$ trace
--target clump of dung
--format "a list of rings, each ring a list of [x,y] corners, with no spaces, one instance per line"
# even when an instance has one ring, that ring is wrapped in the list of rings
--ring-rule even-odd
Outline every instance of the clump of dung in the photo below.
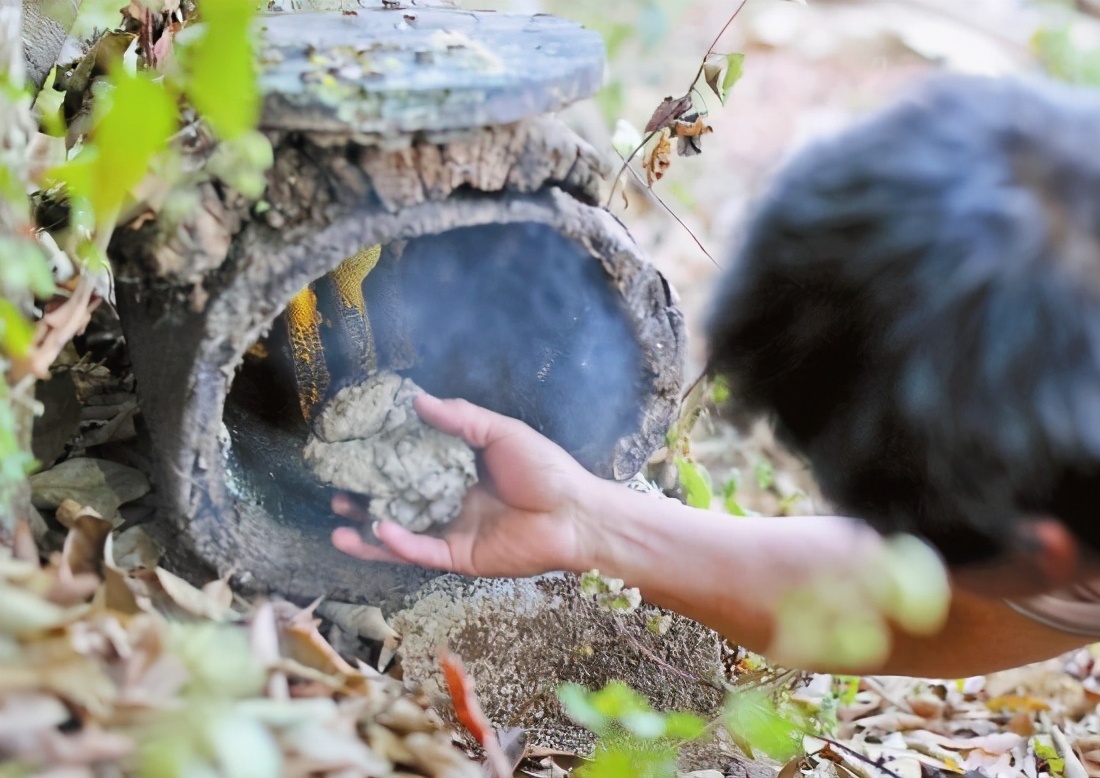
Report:
[[[304,450],[305,462],[319,479],[339,489],[366,495],[370,498],[369,512],[373,518],[391,520],[418,533],[449,522],[458,516],[466,490],[477,481],[474,452],[464,441],[426,425],[412,408],[412,400],[420,391],[413,382],[385,370],[362,383],[342,389],[319,411]]]

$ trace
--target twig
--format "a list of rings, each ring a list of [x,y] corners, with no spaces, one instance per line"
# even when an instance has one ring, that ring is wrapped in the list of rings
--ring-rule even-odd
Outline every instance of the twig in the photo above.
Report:
[[[627,640],[636,650],[663,670],[679,677],[686,681],[711,688],[718,688],[715,684],[700,676],[689,673],[673,666],[646,648],[632,635],[627,632],[618,619],[614,619],[613,624],[619,635]]]
[[[714,52],[714,48],[749,0],[742,0],[716,35],[703,57],[696,73],[684,94],[689,95],[696,90],[696,86],[705,69],[707,60]],[[622,175],[628,168],[640,181],[640,176],[629,166],[631,161],[660,130],[651,131],[651,132],[643,138],[640,144],[626,157],[622,166],[613,179],[611,189],[604,207],[610,209]],[[695,241],[713,263],[713,258],[696,238]],[[682,221],[658,198],[662,205],[683,225]],[[652,191],[652,187],[646,185],[646,188]]]
[[[629,168],[640,181],[640,176],[628,166],[633,159],[660,130],[654,130],[644,137],[639,145],[634,148],[630,155],[625,158],[622,166],[616,174],[612,183],[612,187],[605,204],[605,208],[610,209],[613,198],[617,190],[618,184],[621,179],[624,172]]]
[[[700,77],[703,75],[707,58],[714,53],[714,49],[718,42],[747,3],[747,0],[741,0],[741,2],[731,15],[715,37],[704,56],[695,76],[692,80],[688,90],[684,93],[690,93],[695,87]]]
[[[651,187],[645,187],[658,203],[670,214],[692,239],[693,241],[702,252],[712,263],[717,268],[721,267],[698,238],[676,213],[664,202],[662,198],[655,193]],[[640,175],[632,168],[628,167],[629,161],[629,157],[624,164],[624,169],[628,169],[639,183],[643,183]]]
[[[846,753],[857,760],[885,774],[891,778],[901,778],[900,774],[896,772],[854,749],[838,741],[825,737],[814,735],[815,738],[824,742],[834,749],[838,749]]]

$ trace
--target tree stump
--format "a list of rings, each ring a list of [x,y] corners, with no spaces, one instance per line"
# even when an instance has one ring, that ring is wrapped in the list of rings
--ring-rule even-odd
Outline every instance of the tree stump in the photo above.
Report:
[[[596,204],[605,166],[597,154],[549,113],[598,89],[604,51],[598,35],[551,17],[416,8],[356,10],[354,14],[289,13],[264,16],[263,130],[272,142],[275,160],[262,201],[251,204],[215,182],[201,186],[201,208],[177,224],[160,217],[117,231],[109,251],[117,271],[116,294],[144,418],[156,457],[157,518],[149,531],[165,545],[168,565],[194,577],[227,573],[248,590],[379,605],[391,611],[434,572],[355,561],[333,550],[327,538],[339,520],[328,511],[329,492],[309,476],[301,461],[302,425],[288,422],[286,377],[249,366],[245,356],[299,290],[366,246],[383,245],[382,259],[363,285],[381,353],[431,392],[463,397],[538,425],[602,477],[629,479],[661,444],[678,407],[684,334],[682,317],[662,276],[644,260],[623,225]]]

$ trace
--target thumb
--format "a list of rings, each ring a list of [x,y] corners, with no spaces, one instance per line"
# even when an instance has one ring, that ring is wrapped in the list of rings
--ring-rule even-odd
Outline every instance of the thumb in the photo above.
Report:
[[[441,431],[461,438],[474,448],[480,449],[485,448],[495,441],[513,434],[527,427],[523,422],[483,408],[462,399],[441,399],[422,392],[413,401],[415,409],[424,422]]]

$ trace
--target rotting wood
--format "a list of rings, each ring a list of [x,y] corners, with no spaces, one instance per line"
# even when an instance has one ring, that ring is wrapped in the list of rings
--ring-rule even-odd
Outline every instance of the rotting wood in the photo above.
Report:
[[[337,601],[400,607],[406,594],[436,573],[381,564],[367,565],[338,553],[328,541],[334,517],[305,517],[247,500],[229,484],[222,412],[242,356],[270,326],[296,292],[366,245],[391,245],[468,226],[535,223],[545,225],[585,249],[604,270],[636,338],[648,384],[636,427],[594,468],[604,476],[631,477],[662,442],[678,406],[684,345],[684,322],[665,281],[642,257],[623,225],[595,203],[604,166],[597,153],[554,118],[537,114],[542,102],[525,103],[517,118],[499,126],[459,126],[460,115],[450,115],[447,127],[420,129],[380,147],[375,136],[345,122],[326,131],[294,125],[302,118],[277,120],[284,95],[270,94],[265,105],[265,129],[274,144],[275,162],[260,209],[221,186],[202,186],[201,207],[178,224],[147,217],[115,232],[109,252],[117,270],[116,295],[136,378],[142,413],[158,461],[153,479],[159,512],[149,531],[168,548],[167,564],[194,579],[234,571],[238,586],[307,600],[321,593]],[[576,84],[562,94],[591,90],[589,60],[581,59]],[[363,89],[385,89],[384,77],[363,82]],[[391,24],[397,15],[373,14]],[[551,77],[564,79],[561,62]],[[536,88],[525,75],[523,90]]]

